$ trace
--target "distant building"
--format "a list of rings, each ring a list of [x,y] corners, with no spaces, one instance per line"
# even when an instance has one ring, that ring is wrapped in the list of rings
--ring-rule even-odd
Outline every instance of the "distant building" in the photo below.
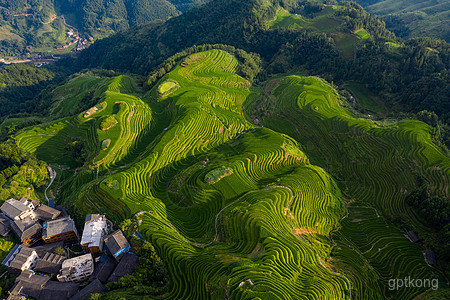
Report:
[[[65,260],[62,265],[62,269],[60,270],[60,274],[57,275],[57,279],[61,282],[78,282],[83,281],[89,278],[92,274],[94,270],[94,261],[90,253],[84,255],[69,259]]]
[[[405,236],[412,242],[415,243],[419,241],[419,240],[416,234],[412,231],[408,231]]]
[[[139,262],[139,258],[137,255],[130,253],[126,253],[122,258],[121,260],[111,275],[108,280],[110,282],[116,282],[121,278],[126,275],[128,275],[132,274],[135,270]]]
[[[11,223],[12,223],[11,219],[7,217],[4,213],[0,213],[0,234],[1,236],[5,236],[9,233],[11,232]]]
[[[41,205],[37,208],[36,208],[34,212],[36,216],[39,220],[45,221],[57,219],[61,214],[61,212],[60,211],[50,207],[50,206],[45,205]]]
[[[105,242],[106,246],[111,254],[115,259],[119,261],[122,256],[132,248],[121,230],[118,230],[113,233],[105,238]]]
[[[33,214],[34,205],[26,200],[25,201],[21,201],[14,199],[10,199],[6,201],[5,201],[1,207],[0,208],[1,211],[8,217],[12,220],[20,220],[24,219],[28,217],[29,217],[33,219],[35,218],[34,212]]]
[[[62,264],[66,258],[66,257],[58,255],[54,253],[51,253],[47,252],[43,257],[38,259],[34,268],[34,270],[38,272],[51,274],[55,274],[59,273],[60,269],[62,268]]]
[[[424,255],[424,257],[426,261],[429,265],[434,265],[436,264],[436,260],[434,252],[431,250],[427,250],[423,253]]]
[[[69,217],[48,221],[44,224],[44,227],[42,239],[47,243],[53,243],[59,241],[78,241],[78,234],[75,225],[74,221]]]
[[[27,270],[31,270],[35,266],[37,261],[39,258],[38,254],[33,249],[20,245],[16,245],[3,261],[2,264],[6,267],[11,271],[18,274],[22,271]]]
[[[24,245],[29,246],[34,244],[40,240],[42,235],[42,227],[37,221],[32,219],[28,217],[28,218],[21,220],[16,220],[12,222],[11,227],[13,231],[19,239]]]
[[[103,250],[104,236],[108,233],[110,226],[109,222],[104,215],[94,214],[90,214],[86,216],[84,229],[80,244],[86,252],[90,252],[93,254],[101,252]]]

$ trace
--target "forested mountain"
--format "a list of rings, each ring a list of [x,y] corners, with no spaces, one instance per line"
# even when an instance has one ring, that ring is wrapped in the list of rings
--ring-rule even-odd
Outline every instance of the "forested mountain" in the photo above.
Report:
[[[0,55],[15,55],[23,53],[26,46],[32,46],[26,51],[37,52],[44,52],[48,49],[65,44],[70,40],[66,33],[70,28],[84,38],[91,36],[95,38],[104,37],[117,31],[124,30],[135,25],[158,20],[165,20],[171,17],[176,16],[199,4],[206,2],[205,0],[69,0],[0,0]]]
[[[450,28],[449,24],[450,14],[450,2],[446,0],[436,0],[432,1],[426,0],[354,0],[359,3],[369,12],[379,16],[386,22],[386,26],[398,36],[403,38],[418,37],[433,37],[443,39],[450,42]]]
[[[426,109],[434,110],[444,121],[449,122],[448,101],[449,87],[448,83],[449,47],[446,42],[429,38],[413,39],[402,42],[386,29],[381,21],[365,12],[361,7],[355,4],[345,3],[337,10],[316,2],[305,2],[299,5],[294,1],[273,1],[273,6],[257,1],[225,0],[215,0],[209,5],[196,8],[163,24],[156,24],[140,26],[98,42],[82,54],[79,60],[84,67],[100,67],[117,70],[145,74],[162,62],[166,58],[183,49],[197,44],[210,43],[225,43],[260,55],[268,65],[267,72],[286,72],[294,68],[301,67],[339,83],[350,80],[360,81],[376,91],[392,106],[400,106],[403,110],[416,112]],[[291,28],[271,26],[274,20],[281,18],[279,14],[281,9],[301,14],[306,18],[308,26],[298,22],[296,27]],[[327,1],[330,5],[337,2]]]

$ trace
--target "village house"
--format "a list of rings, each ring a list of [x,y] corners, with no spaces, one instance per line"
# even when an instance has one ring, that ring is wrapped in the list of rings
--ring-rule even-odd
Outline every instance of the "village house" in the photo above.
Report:
[[[22,271],[31,269],[35,266],[37,261],[39,258],[38,254],[34,250],[22,245],[16,245],[3,261],[2,264],[7,268],[13,273],[18,274]]]
[[[45,222],[44,227],[42,239],[47,243],[53,243],[58,241],[62,241],[62,240],[67,242],[72,241],[78,241],[78,233],[73,220],[69,217],[62,218]]]
[[[3,213],[0,213],[0,235],[4,237],[11,232],[11,225],[12,221]]]
[[[22,220],[28,217],[32,219],[36,218],[35,217],[34,212],[33,214],[34,206],[33,204],[30,200],[30,202],[23,198],[25,200],[21,201],[12,198],[4,202],[0,209],[4,214],[12,220]]]
[[[50,207],[46,205],[41,205],[37,208],[36,208],[34,212],[36,217],[40,220],[43,221],[47,221],[57,219],[59,216],[60,218],[61,213],[60,211]]]
[[[40,240],[42,235],[42,226],[35,220],[28,217],[28,218],[21,220],[15,220],[11,225],[12,230],[19,239],[24,245],[29,246],[34,244]]]
[[[116,282],[121,278],[126,275],[129,275],[133,273],[137,266],[139,262],[139,258],[137,255],[130,253],[126,253],[122,258],[117,266],[111,275],[108,280],[110,282]]]
[[[45,275],[44,276],[36,275],[33,271],[29,270],[24,270],[16,280],[13,286],[9,291],[9,295],[13,296],[32,297],[36,299],[39,299],[40,294],[44,286],[50,279],[50,277]]]
[[[55,274],[59,273],[60,269],[62,268],[62,264],[66,258],[66,257],[53,253],[47,252],[44,256],[38,259],[34,268],[34,271],[38,272],[51,274]]]
[[[86,252],[90,252],[94,254],[101,252],[103,249],[104,237],[108,232],[111,226],[110,222],[106,219],[105,215],[94,214],[90,214],[86,216],[84,229],[80,244]]]
[[[406,237],[413,243],[417,243],[419,240],[416,234],[412,231],[408,231],[405,236]]]
[[[7,299],[23,299],[31,297],[39,300],[68,299],[77,293],[80,284],[70,282],[66,283],[51,281],[49,276],[45,275],[38,275],[33,272],[34,271],[24,270],[16,280],[13,286],[9,291],[10,297]]]
[[[56,278],[61,282],[80,282],[85,280],[89,278],[92,274],[94,270],[94,261],[91,254],[89,253],[84,255],[65,260],[62,264],[62,268]]]
[[[431,250],[427,250],[423,253],[424,255],[424,257],[427,263],[427,264],[431,265],[435,265],[436,264],[436,260],[434,252]]]
[[[113,233],[105,238],[105,244],[112,256],[118,261],[119,261],[122,256],[132,248],[121,230],[118,230]]]

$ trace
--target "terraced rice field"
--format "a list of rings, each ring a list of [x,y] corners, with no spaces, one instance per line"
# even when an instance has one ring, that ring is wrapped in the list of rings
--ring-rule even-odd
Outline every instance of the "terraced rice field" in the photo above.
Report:
[[[346,274],[369,274],[356,280],[359,286],[368,286],[368,279],[379,278],[385,285],[390,278],[399,278],[414,274],[418,279],[432,274],[433,270],[425,264],[420,248],[408,241],[401,232],[379,215],[390,218],[402,218],[414,226],[416,230],[423,233],[427,232],[419,218],[405,203],[405,195],[416,187],[416,175],[424,175],[433,186],[435,193],[443,197],[448,197],[448,180],[450,173],[450,160],[431,140],[429,132],[431,128],[423,122],[408,120],[400,121],[388,126],[384,126],[369,119],[358,118],[345,109],[334,89],[321,79],[310,77],[289,76],[271,85],[271,90],[258,98],[254,96],[253,109],[259,108],[262,113],[250,117],[256,118],[266,126],[294,137],[313,162],[327,169],[337,181],[347,203],[357,201],[373,208],[367,208],[373,216],[362,218],[351,217],[358,211],[350,206],[348,211],[349,215],[342,223],[342,229],[334,235],[340,248],[337,255],[352,270],[345,270]],[[375,293],[400,299],[408,299],[421,292],[420,289],[404,289],[396,293],[379,287],[380,282],[371,282],[371,289],[355,289],[360,292],[365,291],[370,294],[360,294],[362,298],[373,298]],[[361,268],[351,262],[354,257],[359,255],[368,268]],[[373,207],[380,212],[375,213]]]
[[[420,173],[428,178],[438,194],[447,194],[449,159],[430,141],[427,124],[414,121],[404,121],[388,127],[354,116],[342,107],[334,89],[321,79],[289,76],[268,84],[264,92],[250,91],[250,83],[235,73],[239,61],[221,49],[192,54],[164,77],[146,95],[140,94],[132,78],[121,76],[106,80],[101,87],[100,100],[89,112],[26,130],[16,137],[20,145],[50,163],[77,168],[73,176],[63,174],[58,201],[76,206],[79,213],[105,212],[115,223],[143,211],[139,232],[152,242],[169,269],[171,281],[165,299],[378,299],[389,295],[396,299],[415,296],[423,290],[387,291],[386,281],[391,276],[415,275],[428,276],[433,271],[424,263],[420,247],[409,242],[397,228],[385,220],[385,216],[402,216],[425,230],[418,219],[403,202],[407,192],[415,187],[415,174]],[[64,149],[73,137],[78,137],[87,144],[88,157],[84,166],[76,166]],[[118,123],[104,130],[100,128],[101,122],[113,115]],[[133,291],[118,292],[131,297]],[[345,206],[357,201],[360,205]]]

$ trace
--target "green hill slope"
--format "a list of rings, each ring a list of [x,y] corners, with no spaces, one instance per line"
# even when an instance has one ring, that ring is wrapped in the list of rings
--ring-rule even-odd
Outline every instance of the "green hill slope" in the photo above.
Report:
[[[225,298],[298,299],[302,297],[317,299],[342,299],[411,298],[423,292],[425,288],[389,290],[388,279],[409,276],[443,279],[437,269],[428,267],[423,259],[421,247],[408,241],[402,234],[403,228],[389,220],[397,216],[422,236],[431,231],[405,202],[405,195],[416,187],[416,173],[429,180],[434,195],[448,197],[449,158],[431,142],[429,126],[415,120],[390,124],[359,118],[341,106],[344,102],[327,82],[313,77],[281,76],[260,87],[251,87],[250,82],[236,74],[239,64],[237,59],[223,50],[210,50],[189,55],[158,81],[145,95],[130,76],[103,78],[81,75],[55,91],[54,111],[68,113],[92,89],[98,102],[81,114],[27,129],[15,136],[19,145],[54,166],[61,175],[55,184],[59,186],[58,202],[70,206],[80,221],[87,212],[103,212],[117,223],[138,213],[142,221],[137,228],[152,243],[167,266],[170,279],[163,298],[172,299],[221,299]],[[124,281],[121,289],[112,291],[104,297],[141,297],[144,290]]]
[[[115,32],[128,29],[132,26],[159,20],[164,20],[182,13],[191,8],[206,2],[206,0],[123,0],[111,1],[99,0],[58,0],[54,1],[46,0],[41,1],[35,0],[20,1],[12,0],[1,0],[0,5],[0,55],[18,55],[29,52],[47,53],[47,50],[53,50],[58,46],[64,45],[72,39],[67,36],[66,31],[72,30],[83,38],[89,37],[102,38]]]
[[[371,13],[381,16],[385,21],[388,28],[398,36],[406,38],[421,36],[427,36],[434,37],[450,41],[450,30],[448,25],[448,21],[450,17],[450,2],[443,0],[434,1],[420,0],[408,1],[404,0],[400,1],[396,0],[357,0],[356,2],[360,4]]]

